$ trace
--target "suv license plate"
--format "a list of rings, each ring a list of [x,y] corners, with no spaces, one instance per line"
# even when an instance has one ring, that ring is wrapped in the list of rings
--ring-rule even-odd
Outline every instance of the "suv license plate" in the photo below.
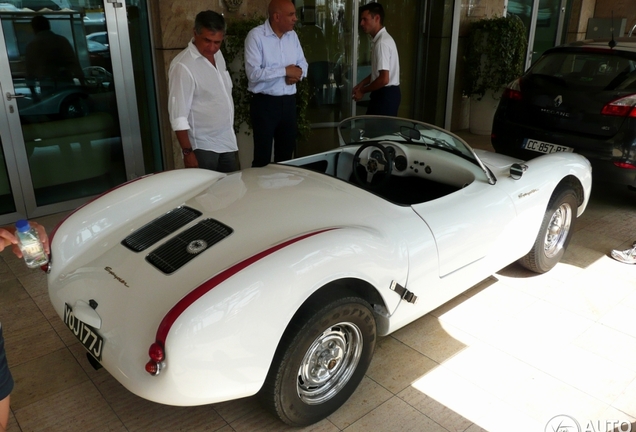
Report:
[[[525,139],[523,143],[522,147],[528,150],[546,154],[550,153],[563,152],[573,152],[573,148],[531,139]]]
[[[94,329],[74,316],[71,306],[65,304],[64,318],[63,320],[65,324],[72,332],[90,354],[98,360],[101,361],[103,343],[104,345],[103,339]]]

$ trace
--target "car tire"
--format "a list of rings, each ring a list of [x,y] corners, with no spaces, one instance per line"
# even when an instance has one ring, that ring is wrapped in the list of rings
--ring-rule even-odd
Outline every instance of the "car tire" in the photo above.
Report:
[[[519,261],[522,266],[536,273],[544,273],[552,269],[561,259],[570,241],[576,219],[577,205],[578,200],[573,190],[569,189],[563,189],[554,193],[550,200],[541,225],[538,235],[530,252]]]
[[[347,297],[334,300],[320,307],[312,307],[307,311],[301,311],[302,322],[292,322],[282,339],[260,395],[262,401],[265,407],[287,424],[295,426],[305,426],[322,420],[342,406],[355,390],[362,379],[369,365],[374,351],[376,339],[376,322],[370,305],[359,297]]]

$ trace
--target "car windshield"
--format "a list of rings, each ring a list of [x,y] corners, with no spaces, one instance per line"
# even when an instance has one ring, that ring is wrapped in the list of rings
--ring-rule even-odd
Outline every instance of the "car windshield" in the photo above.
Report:
[[[573,51],[557,51],[546,54],[530,69],[527,76],[534,80],[547,80],[573,89],[598,90],[628,90],[636,88],[636,59],[628,58],[629,54],[618,51],[581,49]]]
[[[383,141],[400,142],[418,146],[438,148],[458,155],[480,166],[481,164],[471,148],[463,141],[440,128],[413,120],[390,117],[374,116],[365,116],[361,117],[352,117],[341,122],[338,128],[340,146],[355,144],[362,144],[366,142],[379,142]]]

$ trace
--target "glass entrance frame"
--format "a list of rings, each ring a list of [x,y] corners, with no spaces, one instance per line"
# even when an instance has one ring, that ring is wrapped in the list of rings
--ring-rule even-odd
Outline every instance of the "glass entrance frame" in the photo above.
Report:
[[[524,24],[527,30],[528,48],[524,70],[526,70],[548,49],[555,46],[560,45],[563,41],[565,18],[567,7],[567,0],[509,0],[507,4],[507,14],[512,14],[518,16]]]
[[[145,174],[143,149],[141,145],[133,65],[129,37],[129,23],[125,2],[100,2],[98,12],[86,12],[83,1],[70,0],[68,10],[32,12],[6,6],[0,10],[0,88],[3,101],[0,105],[0,139],[2,146],[0,169],[0,224],[11,222],[20,217],[35,217],[75,208],[91,197],[123,182]],[[81,72],[65,73],[50,79],[26,71],[26,54],[28,44],[35,39],[35,31],[31,21],[36,15],[46,18],[51,31],[65,39],[56,39],[60,45],[69,45],[77,64],[66,69],[76,68]],[[28,7],[28,0],[21,0],[20,7]],[[89,36],[96,33],[100,40]]]

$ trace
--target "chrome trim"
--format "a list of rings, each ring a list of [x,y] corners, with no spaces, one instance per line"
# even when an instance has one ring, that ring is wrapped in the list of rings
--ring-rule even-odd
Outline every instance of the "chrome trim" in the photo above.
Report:
[[[305,354],[298,371],[297,386],[297,392],[300,399],[305,403],[309,405],[323,404],[337,395],[348,382],[356,370],[363,350],[363,337],[362,332],[358,326],[350,322],[341,322],[330,326],[322,332],[314,341]]]
[[[120,59],[120,61],[113,61],[113,76],[120,124],[120,128],[127,180],[131,180],[140,176],[144,175],[143,152],[141,140],[137,139],[141,134],[139,124],[133,66],[128,25],[127,8],[125,2],[122,2],[124,7],[117,7],[115,3],[105,3],[104,12],[109,40],[118,42],[109,46],[113,60]]]
[[[452,126],[453,108],[453,102],[455,91],[455,81],[457,65],[457,59],[460,23],[462,6],[462,0],[455,0],[454,5],[452,25],[451,36],[451,40],[449,69],[446,96],[446,106],[444,124],[445,129],[450,130]]]

